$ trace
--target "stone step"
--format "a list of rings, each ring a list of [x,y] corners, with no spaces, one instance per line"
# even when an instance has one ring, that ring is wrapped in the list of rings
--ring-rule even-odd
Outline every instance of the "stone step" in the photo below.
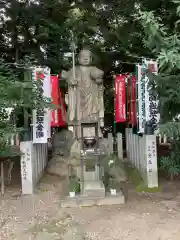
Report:
[[[90,197],[99,197],[97,198],[105,197],[105,189],[103,190],[84,190],[83,192],[83,196]]]
[[[99,197],[104,197],[105,195],[105,189],[103,183],[100,181],[85,181],[84,183],[84,187],[83,194],[84,196]]]
[[[112,205],[116,205],[123,204],[125,203],[125,199],[123,194],[120,190],[120,192],[118,192],[116,196],[112,196],[109,194],[108,194],[104,197],[89,197],[81,195],[74,198],[66,197],[66,199],[65,200],[61,200],[61,206],[65,208],[68,207],[90,207],[95,205],[99,206]]]
[[[84,190],[104,190],[104,186],[102,182],[97,180],[93,180],[91,181],[84,181]]]

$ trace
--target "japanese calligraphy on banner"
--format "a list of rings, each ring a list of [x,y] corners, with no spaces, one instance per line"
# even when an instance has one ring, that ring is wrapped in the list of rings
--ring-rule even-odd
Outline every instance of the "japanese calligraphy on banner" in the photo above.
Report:
[[[129,123],[130,123],[135,126],[137,124],[136,111],[136,78],[135,76],[131,76],[128,80],[128,93],[129,91],[128,98],[128,108],[129,114],[128,119]]]
[[[47,115],[47,111],[46,113],[45,109],[36,109],[38,110],[33,110],[33,143],[47,143],[48,135],[48,127],[49,123]]]
[[[46,108],[47,109],[41,109],[33,110],[33,143],[47,143],[47,139],[51,137],[51,130],[50,126],[51,118],[51,110]],[[40,77],[42,79],[43,83],[42,91],[44,97],[51,99],[51,92],[50,73],[50,69],[48,68],[34,68],[32,72],[32,79],[33,81],[37,81],[39,78]]]
[[[133,125],[136,125],[137,123],[136,108],[136,86],[137,78],[134,76],[132,76],[132,88],[131,103],[131,121]]]
[[[127,109],[127,120],[130,124],[131,122],[131,79],[128,75],[127,80],[127,93],[126,91],[127,97],[126,96],[127,101],[126,99]]]
[[[51,95],[52,89],[50,75],[50,69],[48,68],[43,68],[44,72],[43,87],[43,93],[44,97],[48,98],[51,103]],[[51,109],[46,108],[45,111],[45,117],[47,117],[47,138],[51,138]]]
[[[137,65],[137,78],[138,82],[137,100],[138,116],[138,125],[139,133],[144,133],[145,129],[145,80],[143,74],[143,69],[141,65]]]
[[[157,130],[157,126],[160,118],[160,115],[158,111],[158,96],[154,96],[152,92],[151,93],[151,88],[149,85],[149,79],[147,74],[146,73],[145,80],[145,117],[146,122],[150,121],[152,124],[154,130]],[[156,61],[148,60],[144,59],[143,63],[145,68],[151,72],[152,73],[156,75],[158,74],[158,70],[157,63]]]
[[[120,122],[125,122],[126,120],[126,75],[118,75],[120,76],[116,76],[115,81],[115,94],[116,92],[115,101],[115,119],[117,123]]]

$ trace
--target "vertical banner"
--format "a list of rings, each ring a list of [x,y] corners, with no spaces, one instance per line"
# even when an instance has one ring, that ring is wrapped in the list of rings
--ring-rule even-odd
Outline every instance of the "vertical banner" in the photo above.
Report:
[[[116,96],[115,103],[115,121],[118,123],[127,121],[126,120],[126,75],[118,75],[120,76],[116,76],[115,81],[115,91],[116,93],[115,98]]]
[[[137,124],[136,111],[136,77],[132,75],[128,79],[128,122],[134,126],[138,125]]]
[[[131,122],[131,78],[129,77],[127,77],[127,102],[126,100],[127,108],[127,120],[130,124]]]
[[[50,138],[51,134],[50,129],[50,118],[51,118],[50,114],[50,110],[46,108],[42,109],[33,110],[33,143],[47,143],[47,139]],[[37,81],[40,77],[43,82],[42,92],[44,97],[50,99],[51,97],[51,93],[50,74],[50,69],[48,68],[34,68],[32,71],[32,79],[33,81]]]
[[[130,117],[130,123],[135,126],[137,125],[136,110],[136,80],[137,80],[135,76],[132,76],[131,81],[131,101],[130,108],[131,110],[130,114],[131,112]]]
[[[138,86],[137,97],[138,105],[138,125],[139,133],[144,133],[145,129],[145,83],[144,74],[142,66],[138,64],[137,67],[137,74]]]
[[[143,63],[146,70],[145,83],[145,118],[146,122],[151,122],[154,130],[157,130],[157,126],[159,122],[160,118],[160,115],[158,111],[158,96],[155,96],[151,90],[150,81],[149,77],[148,76],[147,71],[156,75],[158,74],[158,70],[157,61],[148,60],[144,59]]]
[[[51,76],[52,94],[51,92],[52,102],[55,106],[56,107],[58,108],[59,100],[59,93],[58,91],[59,87],[58,80],[59,82],[58,77],[59,76]],[[51,127],[54,127],[58,126],[58,109],[54,109],[53,111],[52,109],[51,118]]]
[[[59,77],[57,76],[51,76],[52,94],[51,93],[52,99],[52,103],[55,105],[56,109],[54,110],[52,110],[51,119],[51,127],[61,127],[66,125],[66,113],[65,98],[61,89],[59,89]]]
[[[49,101],[50,103],[51,101],[51,95],[52,89],[50,75],[50,70],[49,68],[45,68],[43,69],[44,71],[43,88],[43,93],[44,97],[46,97]],[[47,137],[50,138],[51,138],[51,109],[46,108],[45,110],[45,114],[47,118]]]

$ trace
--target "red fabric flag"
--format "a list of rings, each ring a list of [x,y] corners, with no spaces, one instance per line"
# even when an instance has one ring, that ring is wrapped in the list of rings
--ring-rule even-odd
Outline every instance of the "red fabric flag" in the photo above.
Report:
[[[57,109],[53,110],[52,110],[51,127],[61,127],[66,125],[66,114],[65,103],[61,89],[59,89],[59,80],[58,76],[51,76],[52,94],[51,93],[52,98],[52,102],[55,106],[56,104]]]
[[[136,109],[136,78],[135,76],[131,76],[128,80],[128,122],[133,125],[135,126],[137,124]]]
[[[117,123],[120,122],[125,122],[126,120],[126,77],[128,76],[124,75],[118,75],[120,76],[116,76],[115,83],[116,98],[115,99],[115,119]]]
[[[132,91],[131,86],[131,79],[128,75],[128,79],[126,80],[128,80],[127,89],[127,118],[128,118],[127,120],[130,124],[131,122],[131,89]]]
[[[136,77],[134,76],[132,76],[131,81],[131,112],[130,123],[135,126],[137,124],[136,109]]]

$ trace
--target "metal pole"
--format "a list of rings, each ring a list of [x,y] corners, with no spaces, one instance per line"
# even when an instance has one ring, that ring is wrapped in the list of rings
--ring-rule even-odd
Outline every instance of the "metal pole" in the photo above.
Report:
[[[4,185],[5,187],[4,180],[4,163],[2,159],[1,164],[1,194],[4,195]]]
[[[116,156],[117,154],[117,148],[116,143],[117,145],[116,132],[116,111],[115,113],[116,109],[116,90],[115,81],[116,77],[114,74],[113,79],[113,83],[114,97],[114,117],[113,126],[114,124],[113,129],[113,143],[114,141],[113,146],[114,144],[113,148],[114,146],[114,152]]]
[[[74,34],[72,30],[70,30],[71,36],[71,42],[72,58],[72,62],[73,78],[73,82],[77,81],[76,80],[75,64],[75,49],[76,49],[74,41]],[[72,90],[76,92],[75,101],[75,125],[73,126],[73,130],[76,138],[76,140],[78,136],[77,131],[77,115],[78,117],[77,113],[78,115],[77,110],[78,112],[77,101],[78,95],[77,91],[76,86],[74,86],[74,90]]]

